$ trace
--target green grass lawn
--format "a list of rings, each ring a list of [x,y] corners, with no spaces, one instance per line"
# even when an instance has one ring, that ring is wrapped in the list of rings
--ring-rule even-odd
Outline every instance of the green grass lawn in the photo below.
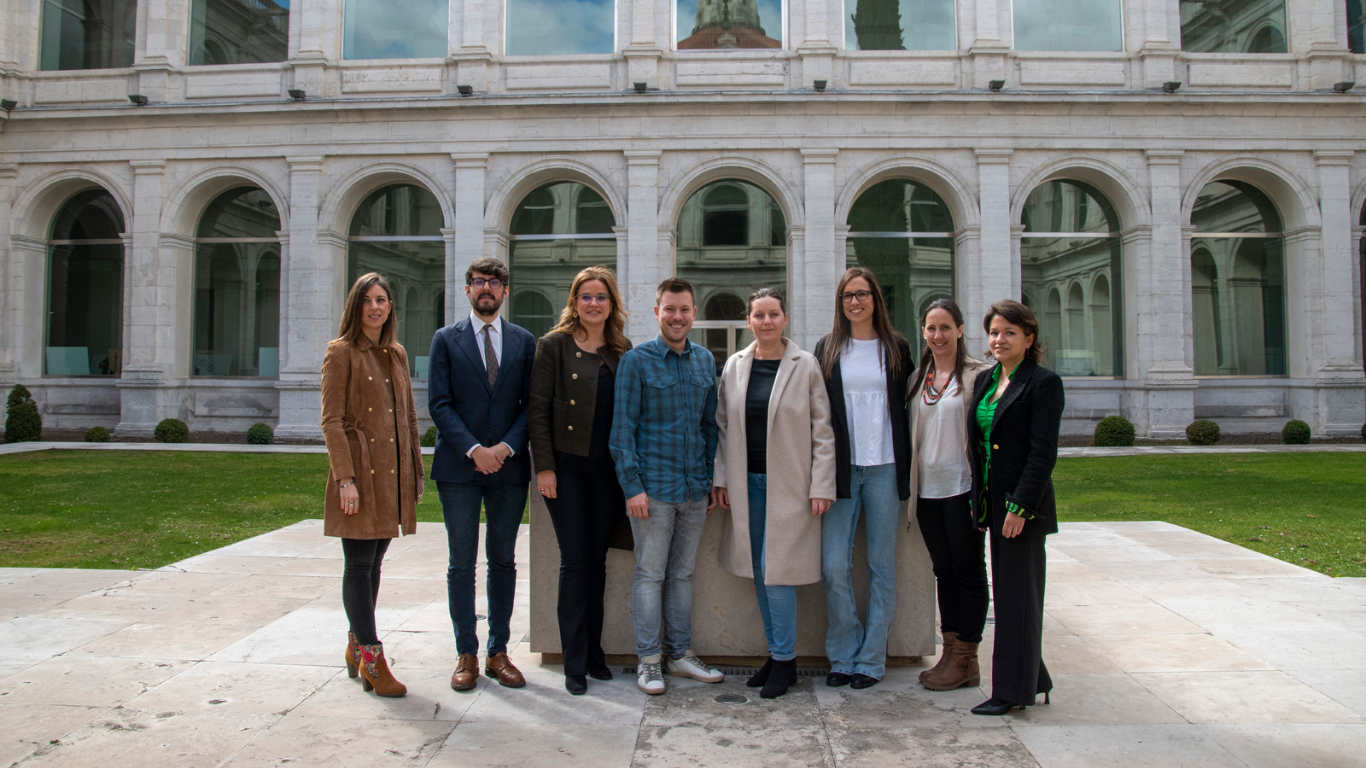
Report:
[[[320,454],[229,454],[127,451],[47,451],[0,456],[0,567],[154,568],[320,514],[327,458]],[[1335,576],[1366,576],[1366,476],[1366,454],[1317,453],[1166,456],[1066,459],[1059,462],[1055,477],[1062,521],[1165,520]],[[439,522],[442,513],[431,480],[418,510],[419,521]]]

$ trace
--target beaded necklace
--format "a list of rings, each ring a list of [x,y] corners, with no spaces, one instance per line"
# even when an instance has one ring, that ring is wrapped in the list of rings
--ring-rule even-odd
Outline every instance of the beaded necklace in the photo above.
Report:
[[[932,361],[927,371],[922,389],[922,402],[928,406],[934,406],[943,396],[952,382],[952,378],[947,381],[943,387],[936,391],[934,388],[934,383],[936,372]]]

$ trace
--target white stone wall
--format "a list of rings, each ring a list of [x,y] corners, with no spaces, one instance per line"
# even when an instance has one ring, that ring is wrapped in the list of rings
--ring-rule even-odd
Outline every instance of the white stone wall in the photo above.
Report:
[[[347,226],[362,198],[388,183],[415,183],[430,190],[443,207],[448,321],[464,316],[463,272],[479,256],[507,257],[510,214],[527,191],[550,181],[576,179],[597,189],[616,214],[619,270],[637,341],[652,336],[653,287],[674,269],[674,226],[689,195],[711,180],[740,177],[766,189],[782,208],[789,228],[788,265],[792,335],[808,349],[832,324],[832,290],[845,263],[848,212],[862,190],[889,177],[910,178],[934,189],[949,206],[956,226],[956,295],[967,316],[970,349],[985,348],[978,319],[993,300],[1020,296],[1020,211],[1031,190],[1053,177],[1082,180],[1105,194],[1119,216],[1123,246],[1124,372],[1113,379],[1068,379],[1067,431],[1086,432],[1104,414],[1126,414],[1145,435],[1178,436],[1194,417],[1215,417],[1227,431],[1274,431],[1290,418],[1306,419],[1318,434],[1356,434],[1366,419],[1359,242],[1366,195],[1366,94],[1331,92],[1333,83],[1366,79],[1366,57],[1347,52],[1345,11],[1340,0],[1288,0],[1288,55],[1183,54],[1176,0],[1125,1],[1125,52],[1103,54],[1014,52],[1008,0],[959,0],[957,51],[843,51],[843,4],[837,0],[789,0],[784,49],[768,51],[673,51],[670,0],[620,0],[616,55],[503,58],[501,4],[484,0],[451,0],[449,54],[444,60],[341,60],[341,0],[303,0],[291,10],[290,60],[276,64],[185,67],[189,0],[142,0],[134,68],[120,70],[36,72],[39,0],[0,0],[0,95],[19,104],[0,124],[0,385],[23,381],[43,404],[45,424],[55,427],[116,426],[124,434],[147,434],[161,417],[177,416],[197,430],[240,430],[256,420],[276,424],[280,437],[317,437],[320,355],[336,331],[345,284]],[[1248,181],[1270,196],[1285,223],[1289,374],[1278,378],[1196,378],[1191,330],[1190,214],[1200,188],[1217,178]],[[214,380],[191,377],[193,235],[200,215],[216,194],[246,183],[266,190],[282,215],[280,379]],[[126,221],[123,375],[117,381],[42,376],[48,232],[57,209],[75,193],[98,185],[115,197]],[[134,107],[126,96],[147,95],[150,106]],[[302,103],[285,96],[290,87],[308,92]],[[1183,83],[1175,94],[1160,92],[1168,80]]]

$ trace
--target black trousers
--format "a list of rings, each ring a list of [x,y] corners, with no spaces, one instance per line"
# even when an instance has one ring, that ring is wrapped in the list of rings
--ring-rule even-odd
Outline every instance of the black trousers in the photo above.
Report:
[[[561,556],[557,612],[566,675],[585,675],[590,670],[605,667],[605,656],[600,644],[604,617],[605,559],[615,520],[626,504],[612,463],[607,462],[605,469],[591,471],[556,470],[557,498],[545,500],[556,532]]]
[[[380,583],[382,561],[391,539],[352,539],[342,538],[344,565],[342,585],[342,600],[351,630],[360,645],[372,645],[378,643],[375,612]]]
[[[989,604],[988,584],[985,556],[985,533],[977,528],[969,506],[970,492],[958,496],[939,499],[918,499],[916,510],[917,522],[928,550],[936,580],[942,632],[955,632],[963,642],[977,643],[981,641]]]
[[[995,525],[991,528],[992,583],[995,606],[995,635],[993,652],[992,697],[1016,704],[1033,705],[1037,694],[1050,691],[1054,685],[1041,657],[1041,647],[1046,568],[1045,537],[1018,537],[1006,540]]]

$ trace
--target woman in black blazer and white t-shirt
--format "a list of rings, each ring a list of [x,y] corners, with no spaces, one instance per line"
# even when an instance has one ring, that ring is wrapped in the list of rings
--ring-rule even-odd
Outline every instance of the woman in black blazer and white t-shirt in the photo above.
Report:
[[[975,715],[1002,715],[1015,708],[1034,704],[1037,693],[1048,695],[1053,683],[1041,658],[1043,607],[1046,570],[1045,536],[1058,531],[1051,473],[1056,461],[1064,394],[1061,378],[1040,365],[1044,353],[1038,341],[1038,325],[1032,311],[1017,301],[996,302],[983,321],[996,365],[976,377],[968,423],[969,444],[973,452],[973,501],[979,527],[990,531],[992,576],[995,617],[991,698],[972,710]]]

